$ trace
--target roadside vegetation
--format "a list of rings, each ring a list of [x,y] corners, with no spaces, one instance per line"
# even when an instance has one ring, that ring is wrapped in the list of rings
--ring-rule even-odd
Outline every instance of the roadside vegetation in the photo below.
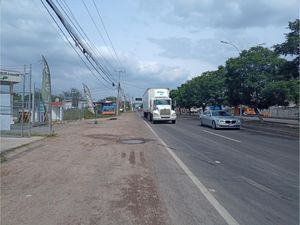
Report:
[[[207,71],[183,84],[179,87],[171,91],[171,96],[176,102],[176,106],[182,108],[200,107],[204,110],[207,105],[224,105],[233,106],[244,105],[253,108],[259,116],[259,109],[266,109],[274,105],[287,106],[291,103],[299,105],[299,18],[293,22],[289,22],[288,26],[289,32],[285,34],[285,43],[277,44],[270,49],[259,46],[252,47],[248,50],[243,50],[237,58],[230,58],[226,61],[225,66],[221,66],[215,71]]]

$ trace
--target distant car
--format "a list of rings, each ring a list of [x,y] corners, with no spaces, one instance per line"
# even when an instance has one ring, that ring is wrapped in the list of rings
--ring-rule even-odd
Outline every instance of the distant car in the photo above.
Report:
[[[223,110],[208,110],[199,116],[201,126],[205,125],[208,126],[212,127],[214,129],[223,128],[236,129],[240,129],[241,125],[241,123],[240,119]]]

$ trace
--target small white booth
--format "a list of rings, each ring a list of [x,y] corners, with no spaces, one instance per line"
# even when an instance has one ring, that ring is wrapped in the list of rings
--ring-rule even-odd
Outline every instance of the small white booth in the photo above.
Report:
[[[4,70],[0,70],[0,83],[1,87],[0,96],[0,122],[1,120],[0,126],[0,130],[2,131],[9,130],[11,129],[10,127],[12,123],[13,125],[13,85],[22,82],[22,74],[16,72]]]

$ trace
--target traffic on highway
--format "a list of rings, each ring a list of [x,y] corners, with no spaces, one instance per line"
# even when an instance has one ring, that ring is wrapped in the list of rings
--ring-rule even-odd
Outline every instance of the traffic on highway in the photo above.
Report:
[[[255,130],[243,128],[239,130],[215,129],[210,128],[221,128],[211,124],[215,119],[222,120],[214,115],[224,115],[232,120],[232,116],[220,110],[216,111],[209,110],[210,116],[205,116],[213,119],[205,121],[203,115],[184,115],[178,116],[176,126],[165,123],[157,125],[148,124],[172,154],[176,155],[183,171],[188,174],[193,183],[198,187],[199,191],[229,224],[271,224],[297,224],[299,216],[299,148],[299,141],[297,137],[275,136],[271,133],[259,132],[259,128]],[[236,124],[241,122],[236,118]]]

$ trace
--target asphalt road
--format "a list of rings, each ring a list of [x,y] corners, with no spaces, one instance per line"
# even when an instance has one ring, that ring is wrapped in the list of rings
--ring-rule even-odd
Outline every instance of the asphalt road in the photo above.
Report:
[[[215,198],[240,225],[280,225],[284,224],[295,225],[299,224],[299,142],[298,138],[289,138],[270,135],[245,129],[237,130],[216,130],[206,127],[201,127],[198,120],[194,118],[179,118],[176,124],[152,124],[147,122],[157,134],[179,158],[195,176],[210,192]],[[188,222],[184,224],[193,224]]]

